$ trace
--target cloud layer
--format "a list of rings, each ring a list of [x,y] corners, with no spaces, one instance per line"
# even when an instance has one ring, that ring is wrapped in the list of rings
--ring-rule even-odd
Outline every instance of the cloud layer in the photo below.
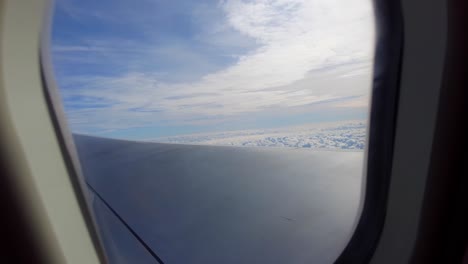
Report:
[[[343,150],[364,150],[366,138],[366,125],[365,121],[349,121],[347,122],[322,124],[313,126],[313,125],[278,129],[256,130],[247,130],[202,134],[198,134],[160,138],[152,141],[166,143],[189,144],[204,145],[238,146],[243,147],[281,147],[300,148],[321,149],[334,150],[338,149]]]
[[[122,51],[129,52],[128,64],[116,63],[120,68],[86,72],[86,70],[79,74],[59,73],[57,77],[70,121],[75,131],[89,133],[99,133],[131,127],[145,127],[157,124],[178,125],[182,124],[199,125],[228,121],[239,116],[272,111],[292,111],[296,108],[309,111],[308,106],[324,102],[330,107],[365,108],[369,93],[374,40],[372,8],[369,0],[264,0],[250,1],[226,0],[211,5],[204,3],[193,9],[192,16],[197,18],[198,28],[191,38],[174,40],[168,45],[157,45],[160,41],[147,38],[143,41],[123,41],[116,45],[113,38],[87,39],[75,44],[63,44],[59,37],[54,42],[53,50],[56,68],[64,67],[75,64],[99,64],[94,58],[122,56]],[[208,47],[213,47],[216,59],[205,53],[196,51]],[[74,19],[89,19],[80,12],[74,12]],[[218,58],[222,51],[227,51],[225,60]],[[190,41],[197,44],[193,51],[189,45]],[[189,76],[190,68],[194,72],[192,76],[185,78],[176,76]],[[96,14],[93,19],[107,19]],[[149,32],[154,35],[162,32]]]

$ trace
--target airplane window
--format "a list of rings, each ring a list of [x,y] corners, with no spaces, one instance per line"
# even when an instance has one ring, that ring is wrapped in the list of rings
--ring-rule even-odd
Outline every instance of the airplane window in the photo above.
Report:
[[[347,245],[358,222],[364,198],[365,167],[375,43],[374,11],[371,0],[196,0],[182,1],[140,0],[128,1],[56,0],[52,24],[51,49],[55,77],[79,158],[89,202],[105,252],[110,263],[333,263]]]

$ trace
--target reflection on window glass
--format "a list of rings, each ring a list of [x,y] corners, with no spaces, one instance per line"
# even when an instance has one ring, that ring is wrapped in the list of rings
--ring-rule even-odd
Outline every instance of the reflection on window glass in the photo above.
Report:
[[[371,0],[197,0],[179,1],[157,0],[55,0],[51,50],[57,83],[79,155],[93,211],[107,256],[112,263],[332,263],[347,244],[359,215],[358,208],[362,201],[361,188],[374,48],[374,21]]]

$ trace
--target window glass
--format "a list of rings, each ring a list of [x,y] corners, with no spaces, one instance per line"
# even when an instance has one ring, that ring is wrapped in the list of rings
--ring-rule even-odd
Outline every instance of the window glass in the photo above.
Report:
[[[374,19],[371,0],[200,0],[177,1],[153,0],[79,0],[55,0],[51,49],[55,76],[69,125],[73,133],[93,211],[107,256],[112,263],[144,263],[152,261],[169,263],[332,263],[346,246],[360,213],[364,161],[374,47]]]

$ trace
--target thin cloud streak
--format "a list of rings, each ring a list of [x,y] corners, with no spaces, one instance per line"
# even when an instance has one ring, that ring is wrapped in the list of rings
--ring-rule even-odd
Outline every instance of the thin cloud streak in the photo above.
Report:
[[[231,65],[201,76],[197,79],[186,82],[172,82],[163,79],[161,71],[129,69],[117,75],[105,76],[75,76],[67,82],[67,76],[60,78],[68,88],[61,91],[65,99],[79,96],[112,102],[108,108],[95,110],[96,118],[83,122],[89,112],[66,107],[72,126],[80,131],[118,129],[125,127],[139,127],[167,122],[174,124],[186,124],[197,118],[223,121],[240,115],[263,112],[273,108],[287,111],[291,108],[305,106],[322,102],[337,107],[367,107],[363,98],[359,103],[337,104],[336,101],[349,101],[352,96],[368,96],[371,81],[374,37],[372,9],[370,1],[360,0],[349,1],[341,0],[311,1],[287,0],[270,1],[266,0],[244,1],[227,0],[218,2],[218,8],[224,16],[224,24],[217,31],[202,35],[214,39],[209,43],[220,43],[219,35],[232,30],[243,36],[239,43],[249,39],[255,42],[255,48],[242,55],[232,55],[235,59]],[[204,58],[181,53],[183,49],[158,48],[156,43],[153,47],[145,43],[142,56],[136,56],[131,60],[144,65],[149,61],[155,60],[163,54],[191,65],[204,65]],[[90,46],[57,45],[52,49],[60,56],[88,51],[112,54],[112,49],[106,50],[106,41]],[[80,79],[76,83],[73,78]],[[87,105],[85,100],[81,105]]]

